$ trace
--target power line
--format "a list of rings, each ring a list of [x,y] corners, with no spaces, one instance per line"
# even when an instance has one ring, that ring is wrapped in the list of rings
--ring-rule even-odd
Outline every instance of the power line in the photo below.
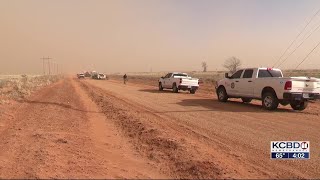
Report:
[[[295,49],[283,60],[282,60],[278,66],[279,67],[284,63],[285,63],[288,58],[303,44],[310,36],[320,28],[320,24],[316,27],[317,28],[310,32],[312,33],[308,35]]]
[[[282,58],[287,52],[300,36],[305,30],[315,17],[320,11],[320,8],[312,17],[309,21],[299,33],[287,48],[284,52],[274,64],[272,67],[273,67],[277,64],[279,63]]]
[[[305,61],[316,48],[320,45],[320,40],[319,43],[306,55],[304,59],[303,57],[303,60],[298,64],[294,70],[296,70],[304,61],[305,63]]]

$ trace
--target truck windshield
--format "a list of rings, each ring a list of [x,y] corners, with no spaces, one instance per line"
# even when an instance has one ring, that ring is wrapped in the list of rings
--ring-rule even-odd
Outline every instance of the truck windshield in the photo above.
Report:
[[[189,75],[185,74],[180,74],[182,73],[178,74],[174,74],[173,76],[180,76],[187,77]]]
[[[282,75],[281,71],[275,70],[262,70],[260,69],[258,74],[258,78],[273,77],[282,77]]]

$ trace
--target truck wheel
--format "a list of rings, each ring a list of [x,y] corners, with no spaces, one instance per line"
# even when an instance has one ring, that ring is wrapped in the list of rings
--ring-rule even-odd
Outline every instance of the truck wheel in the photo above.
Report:
[[[278,105],[279,105],[279,101],[275,94],[272,92],[267,92],[263,94],[262,100],[262,104],[263,108],[267,109],[268,110],[273,110],[277,109]]]
[[[298,101],[294,101],[290,103],[290,104],[292,108],[292,109],[301,111],[307,108],[308,104],[308,102],[306,101],[301,101],[303,102]]]
[[[242,102],[247,103],[249,103],[253,100],[250,98],[241,98]]]
[[[219,87],[221,88],[218,88],[217,92],[218,100],[221,102],[227,102],[228,98],[228,96],[224,87]]]
[[[178,93],[178,89],[175,83],[174,83],[172,88],[174,93]]]
[[[192,89],[190,91],[191,94],[195,94],[196,90]]]
[[[163,91],[162,83],[160,81],[159,84],[159,91]]]

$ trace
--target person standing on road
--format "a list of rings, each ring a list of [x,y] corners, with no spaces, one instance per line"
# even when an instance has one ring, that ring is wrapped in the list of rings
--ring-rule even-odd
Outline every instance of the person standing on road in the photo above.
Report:
[[[126,84],[127,79],[127,75],[126,74],[123,76],[124,84]]]

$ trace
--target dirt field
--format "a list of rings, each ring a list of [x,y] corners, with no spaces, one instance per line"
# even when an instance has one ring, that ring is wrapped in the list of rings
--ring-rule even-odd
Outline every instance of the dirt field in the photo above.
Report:
[[[208,94],[210,88],[194,95],[184,92],[176,94],[169,91],[159,92],[156,86],[144,85],[131,81],[126,85],[116,80],[100,81],[88,79],[82,80],[67,78],[54,84],[47,86],[31,96],[10,106],[0,105],[0,178],[248,178],[252,179],[261,178],[320,178],[320,122],[319,103],[313,103],[304,112],[296,112],[286,107],[280,107],[278,111],[270,112],[262,109],[259,102],[244,104],[237,101],[233,101],[226,103],[219,103],[213,92]],[[270,160],[270,142],[278,140],[306,140],[311,142],[311,160],[294,161]]]

